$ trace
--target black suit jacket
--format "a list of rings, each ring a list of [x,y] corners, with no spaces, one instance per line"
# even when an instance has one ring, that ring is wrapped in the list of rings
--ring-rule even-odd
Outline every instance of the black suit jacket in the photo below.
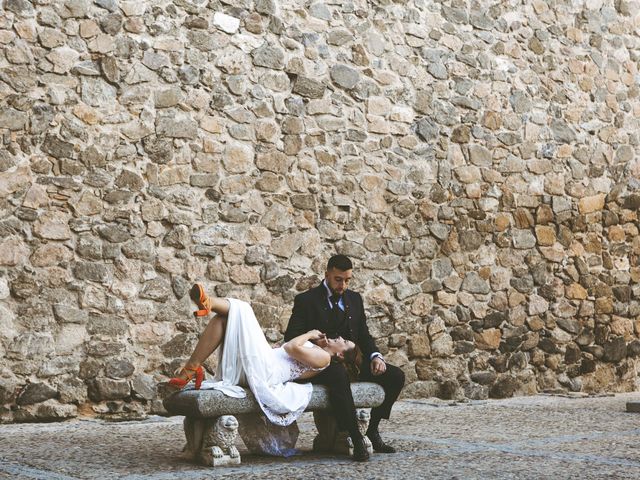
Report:
[[[321,285],[295,296],[293,310],[285,334],[285,342],[295,337],[314,329],[326,332],[331,312],[328,300],[326,287],[321,283]],[[359,293],[347,289],[343,296],[344,309],[349,335],[347,339],[356,343],[364,355],[364,361],[368,362],[370,355],[378,350],[367,326],[362,297]]]

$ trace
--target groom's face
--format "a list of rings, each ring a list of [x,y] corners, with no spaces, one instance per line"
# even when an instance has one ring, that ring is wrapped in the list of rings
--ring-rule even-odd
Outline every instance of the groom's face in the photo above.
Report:
[[[338,269],[334,267],[329,270],[325,272],[325,279],[327,284],[332,292],[339,295],[342,295],[348,287],[350,281],[352,276],[352,271],[351,269],[344,271]]]

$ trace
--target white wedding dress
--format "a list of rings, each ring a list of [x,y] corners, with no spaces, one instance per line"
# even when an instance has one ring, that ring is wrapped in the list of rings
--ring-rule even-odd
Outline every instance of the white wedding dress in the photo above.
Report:
[[[254,395],[262,410],[270,422],[279,426],[287,426],[293,423],[305,409],[309,402],[313,388],[311,384],[300,384],[291,381],[310,371],[318,371],[290,357],[282,347],[273,348],[269,345],[250,305],[240,300],[229,298],[230,308],[227,321],[225,337],[219,349],[219,362],[214,380],[202,382],[201,389],[216,389],[231,397],[242,398],[246,396],[243,386],[248,386]],[[304,345],[309,348],[319,348],[308,342]]]

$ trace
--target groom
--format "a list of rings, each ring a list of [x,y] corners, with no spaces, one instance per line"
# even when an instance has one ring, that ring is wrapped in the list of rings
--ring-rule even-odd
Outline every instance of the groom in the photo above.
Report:
[[[397,367],[386,364],[382,355],[378,351],[374,341],[368,330],[361,294],[347,289],[352,276],[353,266],[351,260],[344,255],[335,255],[329,259],[323,282],[318,286],[296,296],[291,317],[285,335],[285,342],[312,329],[317,329],[325,333],[330,338],[342,337],[355,343],[364,355],[359,380],[375,382],[382,386],[385,392],[385,400],[381,405],[372,409],[370,423],[366,434],[376,452],[394,453],[395,449],[383,441],[378,430],[379,421],[383,418],[388,419],[393,404],[397,398],[404,384],[404,373]],[[354,459],[360,461],[368,461],[369,455],[357,425],[356,413],[350,387],[350,381],[345,367],[338,363],[332,363],[322,373],[310,379],[311,383],[326,385],[329,389],[330,401],[339,429],[348,431],[354,443]]]

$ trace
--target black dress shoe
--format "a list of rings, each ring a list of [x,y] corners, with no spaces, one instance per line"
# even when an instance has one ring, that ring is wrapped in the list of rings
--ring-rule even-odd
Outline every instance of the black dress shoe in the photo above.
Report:
[[[366,447],[363,436],[357,438],[353,438],[353,457],[352,455],[353,460],[362,462],[369,460],[369,453]]]
[[[371,441],[374,451],[380,453],[395,453],[396,449],[389,445],[384,443],[378,431],[374,431],[376,432],[367,433],[367,436]]]

